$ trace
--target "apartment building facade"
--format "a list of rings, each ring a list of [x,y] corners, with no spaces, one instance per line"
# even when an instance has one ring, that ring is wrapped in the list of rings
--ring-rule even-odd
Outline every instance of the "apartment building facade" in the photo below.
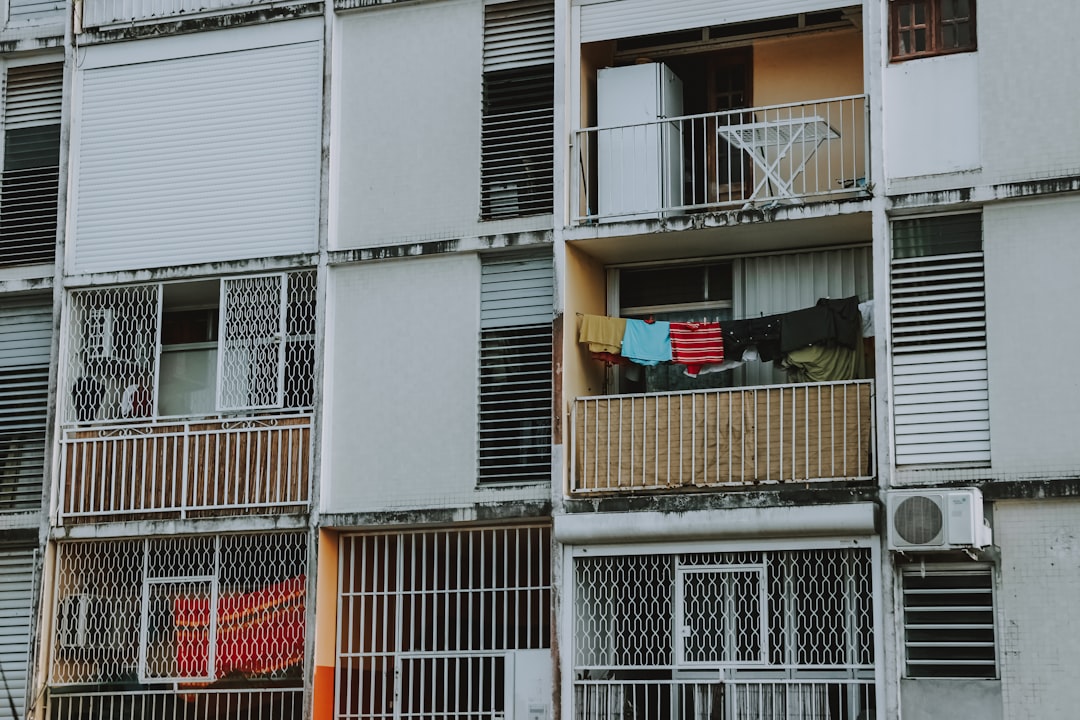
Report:
[[[1069,380],[1072,244],[1066,239],[1080,212],[1080,135],[1073,130],[1066,31],[1078,11],[1065,2],[1043,3],[1021,24],[1003,0],[710,0],[397,0],[19,3],[12,0],[2,34],[4,167],[0,201],[0,438],[3,460],[0,553],[0,717],[369,718],[800,718],[1071,717],[1080,612],[1064,601],[1080,581],[1080,463],[1070,431],[1080,388]],[[593,323],[651,334],[668,327],[719,328],[725,354],[696,367],[640,354],[589,335]],[[1064,345],[1047,353],[1028,340],[1044,329]]]

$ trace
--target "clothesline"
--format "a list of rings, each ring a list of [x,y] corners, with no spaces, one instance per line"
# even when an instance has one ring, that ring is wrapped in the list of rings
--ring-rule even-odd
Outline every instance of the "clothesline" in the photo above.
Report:
[[[653,321],[582,314],[578,341],[587,345],[595,358],[611,363],[651,366],[666,362],[686,365],[686,375],[696,377],[701,373],[732,369],[748,360],[775,361],[798,380],[846,380],[861,376],[865,364],[861,338],[874,335],[872,323],[872,300],[859,304],[857,295],[840,300],[822,298],[813,306],[780,314],[736,320],[698,321]]]

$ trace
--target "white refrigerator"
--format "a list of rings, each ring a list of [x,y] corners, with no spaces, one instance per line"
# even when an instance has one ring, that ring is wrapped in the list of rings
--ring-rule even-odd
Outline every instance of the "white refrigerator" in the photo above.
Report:
[[[682,158],[682,134],[679,122],[660,122],[665,118],[681,117],[683,111],[682,83],[672,70],[662,63],[648,63],[628,66],[600,69],[597,78],[597,184],[597,208],[601,221],[642,219],[682,213],[669,210],[683,204]]]

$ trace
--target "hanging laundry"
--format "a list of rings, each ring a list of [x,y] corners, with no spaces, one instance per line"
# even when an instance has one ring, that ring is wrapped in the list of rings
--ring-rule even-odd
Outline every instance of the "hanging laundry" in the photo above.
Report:
[[[779,364],[787,371],[789,382],[811,382],[848,381],[865,377],[866,365],[866,357],[861,344],[861,324],[857,329],[856,348],[852,349],[838,344],[829,345],[823,344],[810,346],[793,351],[785,356]]]
[[[725,322],[722,327],[725,355],[725,359],[738,360],[743,359],[743,352],[750,346],[757,346],[759,359],[764,362],[769,362],[780,355],[781,315],[772,315],[758,318]]]
[[[698,377],[701,375],[723,372],[739,367],[745,364],[746,359],[750,352],[751,348],[744,355],[744,360],[726,360],[718,364],[706,364],[700,367],[699,371],[693,375],[691,375],[688,367],[683,373],[690,377]]]
[[[832,345],[839,344],[850,349],[855,349],[861,326],[857,297],[852,296],[841,300],[819,299],[815,306],[783,314],[780,329],[780,352],[785,354],[812,345]]]
[[[718,322],[670,322],[670,332],[673,362],[686,365],[686,374],[695,378],[704,364],[718,364],[724,362],[724,348],[721,327]]]
[[[647,366],[653,366],[663,362],[669,362],[672,358],[672,352],[670,334],[670,323],[663,321],[657,321],[651,324],[640,320],[626,320],[626,328],[622,343],[621,354],[636,363]]]
[[[871,299],[862,303],[859,303],[858,308],[862,323],[862,334],[864,338],[875,337],[874,318],[874,300]]]
[[[591,352],[590,354],[593,359],[603,362],[607,365],[629,366],[633,364],[630,360],[618,354],[600,351],[602,352]]]
[[[579,343],[588,343],[588,349],[592,352],[605,352],[619,355],[627,320],[620,318],[590,315],[582,315],[579,333]]]

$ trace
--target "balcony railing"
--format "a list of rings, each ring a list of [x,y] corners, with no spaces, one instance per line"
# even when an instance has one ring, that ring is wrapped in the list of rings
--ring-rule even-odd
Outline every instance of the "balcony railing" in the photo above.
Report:
[[[602,396],[576,399],[573,409],[571,493],[624,492],[838,480],[867,480],[872,478],[871,457],[874,417],[872,380],[850,381],[659,394]]]
[[[833,718],[843,720],[874,717],[876,710],[874,681],[870,679],[775,681],[763,680],[711,681],[635,680],[614,679],[575,681],[575,717],[590,720],[629,717],[651,720],[673,717],[692,718],[730,718],[736,720],[785,720],[791,718]]]
[[[52,720],[77,720],[87,718],[188,718],[192,720],[247,720],[257,718],[268,720],[286,720],[301,717],[303,701],[303,689],[273,688],[212,689],[183,687],[181,691],[143,689],[138,691],[82,693],[69,695],[54,693],[49,700],[48,717]]]
[[[645,219],[701,211],[800,203],[806,200],[865,193],[869,183],[868,144],[868,96],[856,95],[815,101],[661,119],[646,123],[582,129],[575,133],[572,164],[577,190],[572,196],[572,216],[576,223]]]
[[[243,419],[66,428],[62,434],[62,488],[59,513],[61,521],[108,516],[217,515],[244,512],[303,510],[309,502],[311,417],[305,415]]]

